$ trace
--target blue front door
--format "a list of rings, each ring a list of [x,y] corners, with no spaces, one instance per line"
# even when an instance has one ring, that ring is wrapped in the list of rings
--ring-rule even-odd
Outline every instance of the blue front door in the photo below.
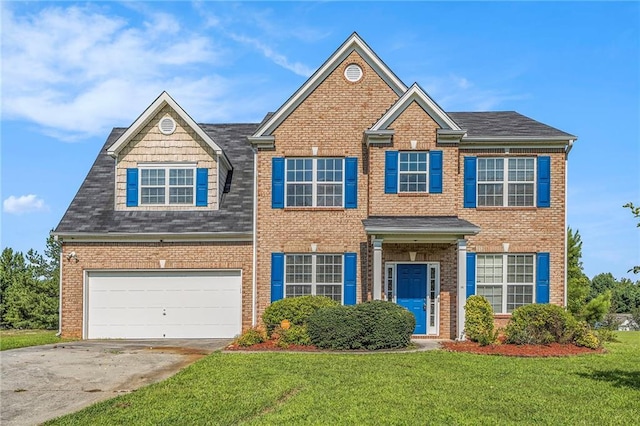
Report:
[[[397,291],[396,300],[398,304],[404,307],[414,314],[416,321],[416,327],[413,334],[427,334],[426,316],[427,278],[427,265],[421,264],[399,264],[397,267]]]

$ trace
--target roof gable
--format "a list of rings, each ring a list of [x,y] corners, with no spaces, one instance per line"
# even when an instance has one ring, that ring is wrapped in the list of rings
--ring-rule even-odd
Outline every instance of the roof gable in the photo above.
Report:
[[[415,82],[398,100],[370,129],[371,133],[381,130],[387,130],[388,127],[412,103],[415,102],[422,107],[425,111],[442,129],[453,130],[461,130],[455,121],[449,117],[439,105]]]
[[[224,156],[222,150],[213,140],[186,112],[165,90],[154,101],[129,127],[114,143],[107,148],[107,153],[115,158],[119,152],[133,139],[156,114],[166,105],[173,109],[202,140],[211,147],[216,154]]]
[[[363,59],[389,86],[398,96],[402,95],[407,89],[405,85],[387,66],[363,40],[354,32],[329,58],[275,113],[262,123],[253,136],[249,138],[252,143],[256,144],[272,142],[273,138],[272,133],[344,60],[355,50]]]

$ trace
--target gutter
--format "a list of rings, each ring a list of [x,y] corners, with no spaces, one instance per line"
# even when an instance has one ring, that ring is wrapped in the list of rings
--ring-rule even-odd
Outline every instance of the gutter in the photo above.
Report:
[[[365,227],[365,231],[369,234],[422,234],[455,235],[475,235],[479,233],[481,229],[476,227],[468,228],[440,228],[436,229],[414,228],[403,228],[381,227]]]
[[[209,233],[205,232],[183,233],[144,233],[142,234],[118,232],[114,233],[92,233],[70,232],[60,232],[53,235],[78,242],[154,242],[158,241],[163,242],[206,241],[243,242],[253,241],[251,232],[225,232]]]

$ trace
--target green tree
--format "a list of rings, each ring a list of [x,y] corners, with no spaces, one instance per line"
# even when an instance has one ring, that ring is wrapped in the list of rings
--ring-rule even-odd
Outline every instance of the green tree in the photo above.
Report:
[[[593,277],[591,281],[591,287],[589,296],[589,300],[594,298],[608,290],[611,291],[616,287],[617,281],[611,273],[601,273]]]
[[[629,208],[636,219],[640,219],[640,208],[640,207],[636,207],[633,203],[629,202],[622,207],[627,208]],[[632,267],[629,271],[629,272],[633,271],[633,273],[640,273],[640,265],[637,265]],[[640,228],[640,220],[636,226]]]
[[[0,256],[0,327],[7,327],[7,322],[5,318],[7,310],[7,293],[14,283],[18,282],[24,279],[24,276],[28,274],[25,259],[21,252],[15,252],[10,248],[5,248]]]
[[[607,291],[599,295],[584,305],[578,317],[593,326],[594,324],[603,320],[606,315],[610,312],[611,306],[611,291]]]
[[[586,300],[590,290],[590,283],[588,278],[584,273],[581,259],[582,255],[582,244],[581,237],[578,230],[574,232],[569,226],[567,236],[567,309],[575,316],[579,316],[586,303]]]
[[[44,256],[33,250],[29,250],[26,256],[19,252],[14,254],[11,249],[7,249],[3,252],[1,265],[2,269],[1,273],[3,289],[2,299],[3,307],[3,326],[15,328],[40,328],[53,329],[58,325],[59,263],[60,245],[49,236]]]

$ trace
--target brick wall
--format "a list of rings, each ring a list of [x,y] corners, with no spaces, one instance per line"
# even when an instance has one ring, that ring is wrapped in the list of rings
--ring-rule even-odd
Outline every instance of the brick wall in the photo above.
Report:
[[[208,207],[198,207],[198,210],[203,209],[213,210],[218,208],[218,176],[216,154],[211,148],[172,108],[167,105],[157,113],[123,149],[119,154],[116,172],[116,210],[193,210],[195,206],[181,206],[177,205],[165,206],[148,206],[126,207],[126,168],[137,168],[139,163],[150,162],[188,162],[195,163],[197,168],[208,168]],[[176,123],[176,128],[174,134],[166,135],[160,132],[158,125],[159,121],[166,116],[173,118]]]
[[[359,264],[366,265],[366,249],[367,239],[361,220],[367,217],[367,182],[363,164],[363,131],[375,123],[397,99],[397,95],[356,52],[352,52],[289,116],[275,131],[275,150],[270,151],[262,150],[258,156],[258,225],[257,232],[258,254],[258,313],[261,314],[270,302],[271,252],[300,253],[311,253],[311,243],[317,244],[317,253],[332,253],[355,252],[359,254]],[[358,209],[271,209],[271,172],[272,156],[312,156],[312,147],[318,147],[318,156],[358,157]],[[344,69],[351,63],[357,63],[363,70],[363,77],[358,83],[348,82],[344,76]],[[360,267],[357,274],[358,290],[358,301],[362,300],[362,273]]]
[[[84,304],[83,299],[84,271],[97,269],[106,270],[160,270],[160,260],[165,260],[165,269],[242,269],[242,329],[250,328],[252,317],[252,243],[224,243],[202,242],[167,243],[85,243],[63,242],[62,269],[63,276],[62,287],[62,332],[64,337],[82,337]],[[66,254],[76,252],[78,262],[66,259]]]

